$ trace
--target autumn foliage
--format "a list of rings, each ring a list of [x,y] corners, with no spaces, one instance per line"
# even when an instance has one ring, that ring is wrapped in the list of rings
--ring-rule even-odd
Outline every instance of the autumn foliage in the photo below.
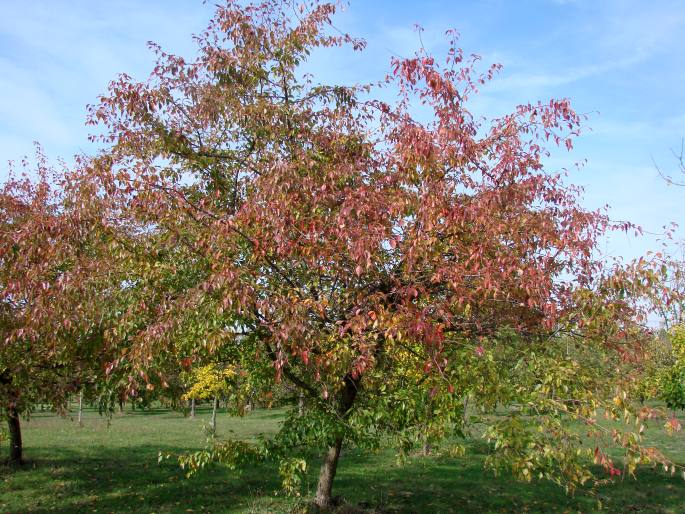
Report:
[[[81,202],[82,195],[88,194],[68,171],[52,169],[38,147],[35,170],[26,162],[22,163],[23,175],[12,174],[0,190],[0,327],[2,338],[0,348],[0,408],[9,421],[12,449],[11,461],[22,461],[19,415],[28,413],[36,402],[45,403],[62,412],[69,395],[92,383],[97,376],[102,376],[103,364],[112,358],[103,344],[103,332],[107,316],[117,314],[106,310],[116,305],[112,300],[115,295],[112,285],[118,285],[114,276],[106,266],[106,232],[96,228],[101,226],[98,210],[91,210],[92,203]]]
[[[326,448],[315,502],[324,508],[332,503],[332,483],[343,442],[372,447],[390,441],[404,450],[466,430],[464,411],[467,402],[478,416],[504,404],[512,414],[499,422],[481,417],[495,451],[490,466],[511,468],[521,479],[543,476],[572,488],[590,478],[586,463],[594,458],[614,475],[612,461],[571,435],[565,419],[595,420],[601,405],[608,413],[629,408],[621,393],[631,379],[630,368],[647,336],[643,312],[659,274],[646,260],[631,268],[610,266],[596,257],[597,242],[609,230],[631,228],[612,225],[605,213],[585,210],[564,171],[549,170],[543,161],[552,147],[571,148],[583,122],[565,99],[519,106],[509,115],[489,120],[475,118],[468,110],[469,100],[497,74],[498,65],[479,71],[479,60],[458,50],[455,33],[447,33],[449,49],[441,60],[421,49],[414,57],[392,59],[389,76],[375,84],[354,86],[320,84],[300,69],[310,52],[343,45],[361,51],[366,43],[332,29],[333,4],[313,3],[296,10],[279,0],[254,5],[230,1],[218,8],[207,30],[196,36],[198,56],[190,61],[152,46],[158,61],[149,79],[140,83],[122,74],[88,114],[107,149],[80,167],[77,174],[88,186],[82,208],[98,209],[108,248],[107,265],[119,278],[119,307],[102,333],[104,347],[118,351],[106,371],[125,370],[127,394],[165,386],[165,368],[220,363],[247,379],[255,391],[265,393],[284,380],[305,394],[305,413],[295,410],[267,451],[228,441],[184,462],[199,469],[213,460],[237,460],[236,448],[257,458],[278,457],[285,469],[303,472],[300,461],[287,460],[305,444]],[[618,431],[607,436],[625,447],[631,464],[661,458]],[[416,106],[422,105],[430,116],[415,116]]]

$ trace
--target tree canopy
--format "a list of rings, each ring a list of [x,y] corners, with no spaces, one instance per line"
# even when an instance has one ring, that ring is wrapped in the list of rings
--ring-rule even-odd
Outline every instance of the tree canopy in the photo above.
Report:
[[[298,10],[279,0],[247,5],[230,0],[218,8],[207,29],[196,36],[198,55],[190,61],[150,44],[158,59],[153,72],[143,83],[121,74],[89,112],[89,122],[100,127],[104,151],[79,165],[78,175],[88,186],[80,197],[82,208],[97,209],[107,241],[107,268],[116,274],[118,306],[102,329],[103,346],[117,353],[106,371],[128,370],[127,393],[164,386],[167,366],[222,365],[249,381],[254,390],[266,392],[285,379],[305,395],[304,413],[295,408],[278,435],[257,448],[237,441],[217,441],[210,450],[182,459],[193,471],[214,460],[235,463],[250,456],[279,458],[288,484],[304,465],[291,457],[307,444],[326,448],[315,501],[321,507],[331,506],[333,480],[343,442],[374,447],[389,441],[406,451],[431,439],[466,433],[464,410],[469,401],[495,450],[489,465],[513,470],[519,478],[546,477],[571,488],[591,478],[587,459],[603,464],[612,476],[619,472],[598,444],[589,446],[567,427],[568,419],[585,420],[596,434],[625,446],[628,469],[649,459],[669,463],[659,452],[641,447],[638,434],[605,430],[597,422],[599,409],[640,421],[649,413],[633,411],[625,392],[631,388],[633,364],[649,335],[644,312],[659,280],[658,268],[643,260],[631,266],[609,265],[597,256],[597,244],[607,231],[632,229],[631,224],[612,224],[604,212],[584,210],[566,172],[549,170],[544,161],[552,147],[571,148],[583,122],[566,99],[517,106],[512,113],[495,119],[478,119],[469,112],[469,100],[497,74],[497,64],[480,71],[478,59],[459,50],[455,33],[447,33],[448,52],[440,59],[421,49],[411,58],[393,58],[387,78],[368,85],[322,84],[301,69],[311,52],[344,45],[362,52],[365,41],[337,32],[331,22],[336,6],[313,1]],[[510,413],[496,422],[486,414],[501,405]]]
[[[87,191],[80,189],[85,183],[71,175],[69,171],[52,169],[38,147],[35,169],[30,169],[28,161],[23,163],[24,176],[12,175],[0,188],[0,370],[0,415],[8,419],[12,440],[11,461],[21,462],[21,438],[18,415],[29,413],[36,401],[47,403],[62,411],[70,394],[94,382],[96,376],[103,376],[103,363],[113,359],[103,344],[103,332],[107,317],[117,314],[113,309],[117,282],[106,268],[106,233],[102,231],[98,212],[79,200]]]

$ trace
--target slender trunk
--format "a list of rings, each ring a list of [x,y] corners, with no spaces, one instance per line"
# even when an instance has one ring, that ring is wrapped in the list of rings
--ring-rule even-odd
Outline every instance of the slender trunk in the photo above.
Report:
[[[316,494],[314,502],[317,507],[321,509],[330,509],[333,505],[332,487],[336,472],[343,441],[343,435],[339,435],[335,440],[333,446],[329,447],[324,458],[320,471]],[[356,398],[360,380],[354,378],[349,374],[344,377],[344,386],[341,392],[338,405],[338,414],[342,419],[346,419],[349,415],[350,410]]]
[[[304,412],[304,393],[300,392],[298,396],[298,416],[303,416]]]
[[[426,430],[424,434],[425,438],[422,450],[422,454],[425,456],[431,455],[432,447],[429,437],[429,432]],[[426,404],[425,413],[426,419],[430,419],[432,412],[432,406],[430,402]]]
[[[10,450],[9,465],[19,465],[23,463],[23,450],[21,430],[19,414],[15,407],[10,407],[7,412],[7,416],[10,439]]]
[[[119,407],[119,412],[120,414],[124,412],[124,404],[123,400],[120,399],[118,403]]]
[[[468,416],[467,412],[468,408],[469,395],[467,394],[466,393],[463,399],[463,411],[462,418],[463,427],[466,427],[468,420]]]
[[[343,438],[339,437],[335,442],[335,444],[328,449],[320,470],[316,494],[314,502],[320,509],[327,509],[333,506],[332,495],[332,485],[336,474],[339,457],[342,446]]]
[[[194,419],[195,417],[195,413],[196,403],[194,398],[193,397],[190,401],[190,418]]]
[[[217,397],[215,397],[213,403],[213,408],[211,422],[211,428],[213,433],[217,432],[216,431],[216,417],[218,405],[219,402]]]
[[[79,395],[78,414],[78,423],[81,428],[83,425],[83,391],[80,391]]]

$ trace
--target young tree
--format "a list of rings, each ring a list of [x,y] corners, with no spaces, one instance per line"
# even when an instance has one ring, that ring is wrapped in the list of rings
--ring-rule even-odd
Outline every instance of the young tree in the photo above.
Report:
[[[387,434],[403,449],[424,443],[427,430],[435,437],[462,431],[465,395],[479,410],[509,405],[512,413],[503,423],[484,420],[497,451],[492,466],[508,465],[521,479],[540,474],[572,486],[589,478],[582,456],[593,456],[614,474],[616,468],[600,451],[581,453],[583,443],[565,426],[568,418],[594,419],[597,406],[628,381],[629,362],[644,338],[636,296],[657,280],[651,270],[606,269],[593,253],[599,237],[612,228],[605,214],[585,211],[578,203],[579,190],[543,166],[547,141],[569,148],[582,122],[565,99],[520,106],[511,114],[488,121],[475,119],[467,109],[468,99],[499,69],[495,65],[479,75],[475,57],[462,55],[452,35],[443,65],[422,50],[412,58],[392,60],[392,72],[381,85],[351,87],[321,84],[300,70],[311,51],[348,44],[361,51],[365,42],[331,31],[334,5],[314,2],[296,10],[279,0],[247,6],[228,0],[198,37],[198,57],[189,62],[152,44],[159,60],[148,81],[139,83],[122,74],[89,113],[91,122],[106,127],[102,139],[110,147],[90,164],[90,174],[113,205],[107,216],[147,236],[116,254],[129,273],[126,283],[144,300],[117,321],[131,330],[123,349],[123,361],[141,371],[130,377],[130,393],[163,381],[157,372],[170,353],[180,361],[220,353],[222,361],[246,373],[258,388],[267,389],[284,379],[302,391],[306,398],[303,416],[295,408],[267,454],[282,457],[282,469],[303,469],[287,457],[304,444],[325,447],[314,503],[324,508],[333,504],[332,487],[343,443],[377,446]],[[243,443],[228,441],[185,461],[194,470],[213,460],[234,461],[266,454]],[[631,465],[648,457],[632,439],[616,437],[627,449]],[[398,97],[392,105],[378,99],[379,87]],[[426,120],[412,114],[419,103],[432,114]],[[564,333],[573,339],[578,351],[568,353]],[[584,353],[596,366],[584,366],[574,356]],[[524,423],[523,413],[534,415],[536,426]]]
[[[229,367],[222,369],[214,364],[210,364],[194,369],[192,373],[192,382],[190,388],[182,397],[187,400],[211,400],[213,407],[211,423],[211,429],[212,433],[216,433],[216,416],[218,405],[220,399],[227,400],[237,388],[236,380],[237,376],[236,371]]]

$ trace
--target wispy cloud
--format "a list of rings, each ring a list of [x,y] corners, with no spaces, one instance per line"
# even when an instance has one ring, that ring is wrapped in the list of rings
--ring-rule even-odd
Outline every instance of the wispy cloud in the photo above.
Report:
[[[528,73],[520,72],[511,74],[495,82],[492,87],[496,90],[514,89],[538,90],[550,87],[563,85],[572,83],[616,70],[628,68],[647,58],[647,52],[640,52],[618,60],[609,60],[593,64],[578,67],[567,70],[561,69],[556,72],[540,73]]]
[[[146,77],[153,65],[152,54],[146,50],[147,39],[160,40],[173,51],[192,53],[191,30],[197,31],[205,26],[208,11],[190,2],[141,2],[123,0],[114,7],[108,2],[34,0],[30,2],[8,2],[4,4],[0,23],[0,139],[14,139],[14,145],[0,145],[0,161],[18,158],[33,151],[31,140],[41,140],[49,154],[69,157],[87,144],[85,122],[85,104],[95,102],[98,95],[105,92],[108,83],[117,73],[126,71],[141,79]]]

